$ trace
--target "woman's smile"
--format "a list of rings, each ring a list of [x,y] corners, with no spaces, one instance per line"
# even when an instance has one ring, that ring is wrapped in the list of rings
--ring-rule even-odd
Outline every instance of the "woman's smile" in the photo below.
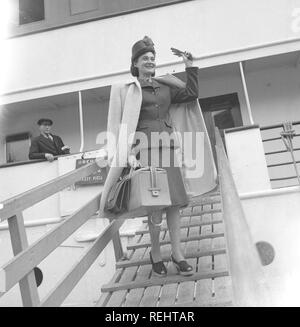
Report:
[[[139,57],[135,64],[136,67],[138,68],[140,77],[146,74],[146,75],[155,73],[156,62],[155,61],[155,56],[152,52],[148,52]]]

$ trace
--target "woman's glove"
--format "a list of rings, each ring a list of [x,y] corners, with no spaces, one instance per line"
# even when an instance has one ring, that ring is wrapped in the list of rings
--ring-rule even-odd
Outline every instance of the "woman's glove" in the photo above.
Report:
[[[171,48],[172,51],[174,55],[179,56],[177,57],[182,57],[183,61],[184,62],[186,67],[192,67],[193,65],[193,57],[191,53],[186,51],[184,51],[184,52],[175,48]]]
[[[136,168],[141,167],[141,165],[140,161],[137,160],[135,155],[131,154],[132,155],[129,155],[128,159],[128,163],[130,166],[131,167],[135,169]]]

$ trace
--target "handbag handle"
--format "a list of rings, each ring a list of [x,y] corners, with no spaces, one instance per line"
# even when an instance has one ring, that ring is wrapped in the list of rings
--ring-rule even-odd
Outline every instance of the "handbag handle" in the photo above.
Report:
[[[150,169],[150,173],[151,187],[149,189],[154,197],[158,197],[161,189],[157,187],[157,172],[155,167],[150,166],[149,169]]]
[[[154,167],[150,166],[146,166],[148,167],[139,168],[138,171],[150,171],[150,188],[147,189],[152,193],[152,196],[157,197],[159,196],[161,188],[158,188],[157,185],[157,172],[160,171],[164,171],[164,169]],[[131,168],[129,174],[125,177],[127,178],[131,178],[135,171],[135,169]]]

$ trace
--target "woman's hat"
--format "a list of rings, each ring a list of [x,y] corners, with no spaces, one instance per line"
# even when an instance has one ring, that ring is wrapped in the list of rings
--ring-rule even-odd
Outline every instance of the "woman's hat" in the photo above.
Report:
[[[49,125],[53,125],[53,121],[51,119],[47,118],[42,118],[38,120],[37,124],[40,125],[45,124],[43,123],[48,123]]]
[[[140,56],[145,53],[150,51],[151,52],[155,54],[154,44],[152,40],[147,36],[146,35],[143,39],[138,41],[133,45],[132,50],[132,56],[131,61],[133,62]]]
[[[138,41],[133,45],[132,50],[131,66],[130,70],[132,75],[137,77],[139,74],[138,69],[134,66],[134,62],[137,58],[145,53],[150,52],[151,52],[155,55],[154,43],[153,42],[148,36],[145,36],[143,39]]]

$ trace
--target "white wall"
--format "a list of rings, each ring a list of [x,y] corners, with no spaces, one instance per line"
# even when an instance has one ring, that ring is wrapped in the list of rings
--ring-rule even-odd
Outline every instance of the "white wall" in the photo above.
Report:
[[[296,63],[292,66],[275,67],[267,69],[261,69],[258,71],[250,72],[246,73],[247,84],[254,121],[262,126],[276,124],[289,120],[293,121],[300,120],[300,71],[299,67],[296,67]]]
[[[275,257],[272,263],[263,267],[276,306],[300,306],[299,294],[300,254],[299,250],[300,244],[299,240],[300,226],[299,211],[300,213],[300,193],[296,192],[277,195],[261,197],[255,197],[242,200],[242,202],[246,217],[254,242],[265,241],[272,245],[275,252]]]
[[[300,6],[300,0],[273,0],[271,8],[269,0],[249,0],[245,1],[235,0],[197,0],[170,6],[68,27],[8,40],[6,48],[9,61],[0,69],[7,73],[7,80],[3,91],[8,92],[65,82],[109,74],[116,72],[128,71],[130,63],[131,45],[146,34],[153,38],[158,54],[157,60],[160,64],[176,60],[169,50],[171,46],[190,50],[196,57],[214,53],[286,39],[299,36],[297,17],[292,17],[293,10]]]
[[[90,219],[87,223],[71,236],[60,246],[37,266],[43,271],[43,281],[38,290],[41,300],[45,298],[49,293],[72,267],[76,264],[83,253],[92,243],[90,242],[76,242],[76,236],[91,230],[95,232],[100,232],[99,225],[97,225],[96,219]],[[94,306],[101,294],[101,286],[109,282],[115,271],[115,265],[114,252],[112,242],[110,242],[107,247],[96,260],[88,271],[64,302],[63,306]],[[10,238],[8,230],[0,231],[0,247],[5,250],[0,251],[0,268],[13,257],[11,249]],[[0,298],[0,307],[18,306],[22,306],[21,298],[18,284]],[[37,240],[50,230],[57,226],[53,225],[46,225],[38,227],[27,228],[27,233],[30,244]]]

